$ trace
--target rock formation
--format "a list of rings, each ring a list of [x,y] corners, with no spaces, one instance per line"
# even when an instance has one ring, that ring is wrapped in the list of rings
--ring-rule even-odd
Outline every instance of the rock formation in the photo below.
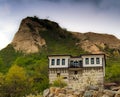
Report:
[[[68,87],[64,88],[55,87],[51,87],[48,89],[44,90],[43,95],[43,97],[120,97],[120,89],[115,91],[106,89],[98,89],[100,88],[93,86],[89,86],[91,87],[88,87],[84,90],[75,90],[71,88],[66,88]]]
[[[104,53],[102,52],[106,53],[104,51],[108,50],[109,49],[113,49],[111,50],[119,52],[120,48],[120,40],[115,37],[115,36],[107,34],[100,34],[91,32],[85,33],[81,33],[73,32],[73,35],[76,35],[74,36],[80,40],[80,41],[76,44],[82,47],[81,48],[88,52],[93,53]]]
[[[47,40],[46,42],[45,37],[41,36],[41,33],[45,33],[43,32],[48,31],[46,35],[48,35],[47,37],[53,36],[50,38],[56,38],[52,40],[59,40],[59,41],[66,37],[69,37],[69,35],[65,33],[70,33],[67,31],[66,31],[63,29],[56,23],[52,21],[45,19],[39,19],[36,17],[28,17],[24,19],[23,19],[21,23],[18,31],[15,35],[13,40],[11,44],[12,44],[15,50],[24,52],[25,53],[35,53],[41,51],[42,48],[47,46]],[[99,34],[91,32],[85,33],[69,32],[72,34],[75,39],[80,40],[74,44],[78,45],[77,46],[90,53],[98,54],[99,53],[106,53],[107,50],[111,49],[113,54],[119,54],[120,52],[120,40],[115,37],[116,36],[105,34]]]
[[[15,50],[20,51],[27,53],[35,53],[39,51],[40,51],[41,48],[46,45],[46,41],[39,35],[39,31],[42,31],[46,29],[42,27],[38,22],[34,21],[29,18],[26,18],[22,20],[20,27],[17,33],[16,33],[12,42],[12,44],[15,49]]]

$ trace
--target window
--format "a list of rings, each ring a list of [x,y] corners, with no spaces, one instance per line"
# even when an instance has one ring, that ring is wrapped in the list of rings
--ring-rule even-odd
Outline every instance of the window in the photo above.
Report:
[[[60,77],[60,73],[57,73],[57,77]]]
[[[75,71],[74,73],[75,75],[78,74],[78,71]]]
[[[74,65],[75,69],[77,67],[79,67],[79,62],[78,61],[74,61]]]
[[[67,79],[67,77],[63,77],[63,79]]]
[[[79,64],[82,65],[82,60],[81,61],[80,59]]]
[[[82,60],[80,60],[79,63],[79,67],[82,67]]]
[[[70,67],[73,67],[74,62],[72,61],[70,61]]]
[[[75,68],[77,63],[76,62],[78,61],[74,61],[73,67]]]
[[[89,64],[89,58],[85,58],[85,63],[88,64]]]
[[[57,65],[60,65],[60,59],[57,59]]]
[[[52,59],[51,61],[51,65],[54,65],[55,63],[55,59]]]
[[[100,64],[100,58],[96,58],[96,64]]]
[[[65,65],[65,59],[62,59],[62,65]]]
[[[70,61],[70,64],[73,65],[73,61]]]
[[[94,58],[91,58],[91,64],[94,64]]]

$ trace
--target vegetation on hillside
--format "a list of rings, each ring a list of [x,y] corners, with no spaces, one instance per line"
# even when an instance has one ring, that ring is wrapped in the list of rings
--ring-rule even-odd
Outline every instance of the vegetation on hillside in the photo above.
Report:
[[[115,82],[119,84],[120,84],[120,69],[119,71],[120,67],[120,56],[113,56],[108,58],[107,57],[106,64],[106,79],[104,79],[108,82]]]
[[[0,51],[0,72],[3,72],[4,73],[8,71],[8,67],[9,69],[12,63],[13,65],[13,63],[16,59],[18,57],[22,55],[24,55],[20,52],[15,51],[12,45],[10,43],[8,46]]]

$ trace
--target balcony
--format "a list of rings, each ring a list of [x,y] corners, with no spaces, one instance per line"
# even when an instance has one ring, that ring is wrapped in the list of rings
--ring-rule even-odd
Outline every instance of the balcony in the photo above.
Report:
[[[81,68],[82,66],[82,64],[69,64],[69,68]]]
[[[70,61],[69,68],[82,68],[83,66],[82,61]]]

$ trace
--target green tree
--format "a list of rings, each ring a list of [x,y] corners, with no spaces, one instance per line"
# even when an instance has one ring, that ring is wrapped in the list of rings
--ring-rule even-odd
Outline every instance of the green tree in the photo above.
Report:
[[[26,70],[28,76],[31,81],[32,88],[31,88],[33,93],[35,93],[35,94],[42,91],[47,88],[48,88],[49,84],[48,75],[48,64],[47,66],[48,61],[49,60],[47,60],[45,55],[37,54],[33,54],[31,55],[32,54],[21,57],[18,57],[14,63],[20,66],[23,66]],[[42,57],[39,56],[41,55]]]
[[[120,69],[119,71],[120,65],[118,64],[114,64],[108,67],[106,67],[106,79],[107,81],[118,82],[119,84],[120,78]]]
[[[6,97],[20,97],[28,93],[30,89],[30,86],[28,78],[26,75],[25,69],[22,67],[15,65],[13,65],[9,70],[7,74],[6,73],[5,82],[2,88],[4,92],[3,95],[3,97],[5,96]]]
[[[3,95],[4,91],[3,90],[3,86],[5,83],[5,74],[4,76],[1,72],[0,75],[0,97],[5,97]]]
[[[34,65],[32,65],[28,67],[27,68],[29,76],[31,76],[31,77],[33,81],[32,80],[33,84],[33,91],[41,92],[45,89],[49,87],[48,71],[48,67],[45,61],[45,59],[40,59],[42,60],[37,60]]]
[[[3,72],[3,74],[6,70],[5,65],[1,57],[0,58],[0,72]]]

